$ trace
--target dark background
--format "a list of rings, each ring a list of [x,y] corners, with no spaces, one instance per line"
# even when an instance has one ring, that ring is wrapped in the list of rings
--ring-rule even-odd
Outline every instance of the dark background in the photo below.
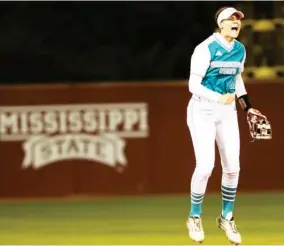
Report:
[[[241,1],[227,2],[157,2],[153,1],[143,2],[113,2],[109,1],[101,2],[72,2],[0,2],[0,83],[5,84],[20,83],[90,81],[95,82],[110,81],[155,80],[163,80],[187,79],[190,65],[190,57],[195,46],[213,33],[216,27],[214,16],[218,8],[224,6],[235,6],[244,11],[247,19],[270,19],[284,16],[284,2],[245,2]],[[275,50],[275,38],[259,46],[268,54],[274,53],[273,59],[268,60],[268,66],[274,66],[277,53],[280,58],[279,64],[283,65],[281,51],[283,47],[283,35],[282,38],[282,47]],[[261,64],[254,61],[253,57],[257,56],[250,51],[254,46],[257,51],[257,46],[247,44],[248,54],[248,66],[261,66]],[[260,56],[256,61],[262,61]],[[258,41],[258,35],[254,39]],[[268,55],[263,57],[267,60]]]

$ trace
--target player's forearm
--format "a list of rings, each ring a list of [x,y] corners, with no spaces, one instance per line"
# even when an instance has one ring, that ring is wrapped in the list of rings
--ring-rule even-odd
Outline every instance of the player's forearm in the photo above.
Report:
[[[247,94],[246,88],[245,87],[244,82],[242,78],[241,74],[238,74],[236,77],[236,94],[237,98],[238,98],[246,94]]]
[[[199,76],[191,73],[190,75],[189,82],[189,90],[191,93],[204,98],[208,99],[212,101],[217,102],[219,101],[220,94],[211,90],[207,88],[201,84],[202,80],[202,77]]]
[[[252,106],[246,90],[242,77],[240,73],[236,78],[236,94],[239,102],[243,110],[248,111]]]

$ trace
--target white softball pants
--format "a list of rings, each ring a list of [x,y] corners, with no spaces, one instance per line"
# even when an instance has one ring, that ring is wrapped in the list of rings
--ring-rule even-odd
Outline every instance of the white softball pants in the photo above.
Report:
[[[215,140],[219,150],[222,168],[223,172],[222,177],[222,185],[229,187],[237,187],[240,168],[239,158],[240,152],[240,147],[239,130],[237,114],[235,102],[231,105],[224,105],[206,100],[193,95],[193,96],[189,102],[187,110],[187,122],[192,140],[196,161],[195,171],[194,171],[191,182],[191,191],[197,194],[203,194],[205,193],[208,180],[211,175],[215,162]]]

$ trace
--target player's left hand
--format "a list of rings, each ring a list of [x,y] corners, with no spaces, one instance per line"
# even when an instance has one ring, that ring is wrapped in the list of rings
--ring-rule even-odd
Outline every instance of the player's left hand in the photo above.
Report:
[[[266,116],[264,115],[258,110],[251,108],[250,108],[247,113],[247,121],[249,126],[249,130],[252,138],[255,139],[271,139],[272,137],[272,132],[271,125]]]

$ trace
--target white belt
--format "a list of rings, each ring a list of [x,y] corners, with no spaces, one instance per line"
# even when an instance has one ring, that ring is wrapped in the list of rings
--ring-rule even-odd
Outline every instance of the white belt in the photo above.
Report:
[[[192,95],[192,99],[193,99],[197,101],[203,101],[208,102],[215,103],[219,104],[219,102],[216,102],[206,98],[199,96],[198,96],[194,94]]]
[[[231,107],[235,108],[236,106],[236,101],[232,102],[232,104],[228,105],[224,105],[218,102],[213,101],[209,99],[199,96],[195,95],[192,95],[192,99],[200,102],[209,102],[216,105],[221,105],[225,107]]]

